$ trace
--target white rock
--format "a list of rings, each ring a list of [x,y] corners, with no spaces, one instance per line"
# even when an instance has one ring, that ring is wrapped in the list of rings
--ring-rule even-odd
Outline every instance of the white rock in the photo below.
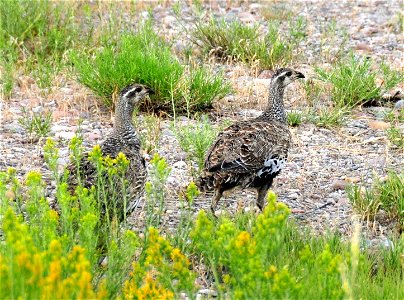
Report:
[[[202,289],[197,292],[199,294],[206,295],[210,296],[217,297],[217,292],[215,290],[209,289]]]
[[[400,110],[400,109],[404,109],[404,100],[400,100],[396,102],[395,105],[395,109]]]
[[[171,166],[174,168],[182,169],[186,169],[187,167],[187,165],[185,161],[179,161],[175,163]]]
[[[289,194],[287,197],[291,199],[297,199],[299,197],[298,193],[294,192],[294,193]]]
[[[64,132],[56,132],[55,135],[56,137],[61,138],[68,140],[72,139],[75,135],[75,132],[71,132],[68,131]]]

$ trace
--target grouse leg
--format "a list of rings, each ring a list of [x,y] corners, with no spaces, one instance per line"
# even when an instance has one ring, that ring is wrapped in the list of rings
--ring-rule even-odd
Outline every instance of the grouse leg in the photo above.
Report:
[[[265,201],[268,190],[271,186],[273,181],[273,178],[271,178],[267,183],[257,189],[257,193],[258,193],[257,197],[257,201],[256,204],[262,212],[265,205]]]
[[[215,210],[219,201],[221,198],[223,194],[224,190],[219,188],[215,190],[215,193],[212,199],[211,206],[211,210],[213,214],[214,216],[215,214]]]

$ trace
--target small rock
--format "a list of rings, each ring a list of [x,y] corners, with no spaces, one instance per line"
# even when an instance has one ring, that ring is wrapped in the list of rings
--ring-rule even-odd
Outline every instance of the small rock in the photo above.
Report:
[[[263,112],[258,110],[252,109],[243,109],[238,112],[238,114],[243,116],[246,117],[257,117],[261,115],[262,113]]]
[[[269,86],[271,82],[271,79],[263,79],[257,78],[253,80],[253,82],[256,86],[257,85]]]
[[[179,161],[175,163],[171,166],[174,168],[181,169],[186,169],[187,167],[187,165],[185,161]]]
[[[360,182],[361,179],[358,177],[347,177],[345,180],[349,183],[355,183],[353,184]]]
[[[68,140],[72,139],[75,135],[75,132],[71,132],[68,131],[64,132],[57,132],[55,133],[55,137],[56,137]]]
[[[368,123],[369,127],[375,130],[379,129],[380,130],[384,130],[390,127],[390,124],[382,121],[372,121]]]
[[[404,109],[404,100],[400,100],[396,102],[394,108],[398,110]]]
[[[225,214],[227,212],[225,210],[219,209],[220,210],[216,210],[215,213],[216,216],[219,217]]]
[[[371,50],[372,52],[372,49],[368,44],[364,43],[358,43],[355,47],[356,50],[361,50],[370,52]]]
[[[294,192],[294,193],[289,194],[287,197],[291,199],[297,199],[299,197],[298,193]]]
[[[209,289],[202,289],[197,292],[199,294],[210,296],[217,297],[217,292],[215,290]]]
[[[270,70],[264,70],[259,74],[258,78],[261,79],[268,79],[272,77],[274,72]]]
[[[37,106],[33,108],[32,107],[32,112],[35,113],[42,113],[44,109],[43,108],[42,106]]]
[[[5,194],[5,197],[10,201],[14,201],[15,197],[15,193],[11,190],[7,190]]]
[[[71,88],[63,87],[59,89],[61,90],[60,91],[64,93],[65,94],[72,94],[72,89]]]
[[[340,190],[345,190],[345,189],[348,184],[349,183],[343,180],[336,180],[332,183],[331,188],[333,191]]]

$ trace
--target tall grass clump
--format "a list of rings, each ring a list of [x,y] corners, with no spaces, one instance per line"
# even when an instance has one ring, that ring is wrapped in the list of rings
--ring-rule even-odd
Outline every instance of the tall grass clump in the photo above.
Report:
[[[289,23],[289,29],[285,32],[280,31],[281,26],[279,22],[273,21],[268,23],[268,30],[266,33],[261,31],[258,24],[248,25],[236,20],[228,22],[223,19],[219,19],[212,17],[206,22],[198,21],[192,33],[192,42],[200,48],[207,55],[213,55],[222,60],[236,60],[261,69],[272,69],[278,65],[288,63],[292,58],[292,54],[293,50],[305,36],[305,23],[303,19],[299,18],[294,21]]]
[[[79,43],[80,38],[74,18],[74,8],[71,3],[63,2],[55,2],[44,0],[32,1],[20,0],[0,1],[0,54],[3,73],[1,80],[3,84],[5,94],[9,96],[14,84],[14,78],[17,74],[19,67],[23,68],[25,72],[32,73],[36,79],[40,87],[47,87],[51,86],[53,78],[60,70],[65,60],[65,54],[75,43]]]
[[[355,106],[364,104],[372,100],[376,100],[380,99],[384,92],[388,91],[403,80],[403,75],[396,71],[390,69],[386,63],[382,63],[379,68],[375,70],[371,59],[364,57],[357,57],[352,53],[344,60],[340,60],[333,66],[331,70],[327,70],[320,68],[316,68],[316,72],[320,79],[332,85],[331,91],[333,100],[336,106],[351,108]],[[379,86],[376,81],[379,75],[382,83]]]
[[[365,188],[357,185],[348,187],[348,196],[354,208],[366,218],[369,219],[374,219],[378,211],[382,209],[388,213],[389,217],[398,221],[401,231],[404,227],[404,173],[398,173],[390,171],[385,181],[375,178],[373,186],[369,188]]]
[[[150,23],[146,23],[134,33],[123,34],[116,45],[108,45],[96,51],[94,57],[90,57],[85,53],[75,52],[72,56],[72,61],[77,72],[79,81],[94,91],[108,105],[112,105],[111,96],[115,94],[123,87],[131,82],[137,82],[151,86],[156,92],[149,104],[149,108],[184,111],[186,107],[196,110],[211,106],[212,101],[217,97],[222,97],[229,92],[229,84],[225,83],[221,75],[211,75],[208,70],[202,67],[187,73],[186,69],[172,53],[170,44],[155,33]]]
[[[197,166],[196,174],[199,174],[203,168],[205,156],[210,146],[213,142],[217,135],[219,131],[219,129],[212,126],[211,122],[207,116],[201,116],[193,123],[189,124],[185,124],[173,123],[172,129],[182,150],[186,152],[188,160],[196,164]]]

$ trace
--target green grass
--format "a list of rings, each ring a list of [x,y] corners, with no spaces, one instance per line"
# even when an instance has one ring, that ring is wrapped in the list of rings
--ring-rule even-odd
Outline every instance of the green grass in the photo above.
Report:
[[[172,129],[182,150],[186,152],[189,160],[197,165],[196,176],[202,171],[204,164],[205,156],[209,148],[213,142],[220,130],[214,127],[213,127],[207,116],[201,116],[200,118],[195,120],[194,124],[181,125],[177,123],[173,123]]]
[[[376,216],[380,209],[382,209],[387,212],[390,218],[397,220],[401,229],[404,228],[404,173],[398,173],[390,171],[386,180],[383,182],[376,178],[375,179],[372,187],[366,188],[359,186],[349,186],[347,191],[348,193],[348,197],[354,207],[364,218],[373,220]]]
[[[320,79],[332,85],[332,99],[336,106],[342,108],[352,108],[358,105],[361,105],[371,100],[376,100],[380,99],[384,91],[388,91],[403,80],[403,75],[396,71],[392,70],[384,63],[381,64],[378,70],[374,70],[373,62],[369,59],[365,57],[357,57],[352,53],[344,60],[338,61],[331,70],[327,70],[320,68],[316,68],[316,72]],[[382,84],[378,85],[375,80],[379,75],[382,80]]]
[[[391,144],[398,148],[399,149],[403,149],[404,147],[404,133],[402,127],[401,129],[401,125],[404,121],[404,109],[396,110],[392,110],[386,113],[384,119],[389,122],[390,122],[390,127],[386,130],[387,136]]]
[[[37,137],[46,137],[50,133],[52,122],[52,113],[50,112],[45,113],[37,112],[29,112],[23,108],[22,113],[22,117],[18,119],[18,122],[29,135],[31,139],[34,135]]]
[[[149,109],[158,109],[182,111],[191,110],[200,110],[211,106],[213,100],[224,96],[230,91],[230,87],[220,74],[214,75],[207,68],[200,66],[187,70],[172,53],[170,45],[154,32],[150,24],[146,24],[132,34],[123,34],[116,46],[112,45],[99,49],[92,58],[85,53],[76,52],[71,56],[79,81],[94,91],[108,105],[112,105],[111,96],[115,95],[122,88],[132,82],[136,82],[148,85],[154,89],[156,93],[149,104]]]
[[[393,124],[391,124],[391,126],[386,130],[387,136],[390,142],[395,146],[400,149],[404,149],[404,133],[402,129],[398,127]]]
[[[293,127],[298,126],[302,123],[303,119],[302,113],[296,111],[292,111],[287,114],[287,120],[289,125]]]
[[[292,58],[292,51],[306,35],[305,31],[306,24],[303,18],[297,18],[293,21],[289,22],[288,31],[285,33],[280,33],[281,24],[275,20],[268,23],[268,32],[264,33],[260,32],[259,24],[247,25],[235,20],[230,22],[212,17],[206,22],[200,21],[196,23],[192,35],[191,41],[200,48],[205,55],[213,55],[219,59],[224,60],[239,61],[260,69],[271,69],[282,64],[287,64]]]

